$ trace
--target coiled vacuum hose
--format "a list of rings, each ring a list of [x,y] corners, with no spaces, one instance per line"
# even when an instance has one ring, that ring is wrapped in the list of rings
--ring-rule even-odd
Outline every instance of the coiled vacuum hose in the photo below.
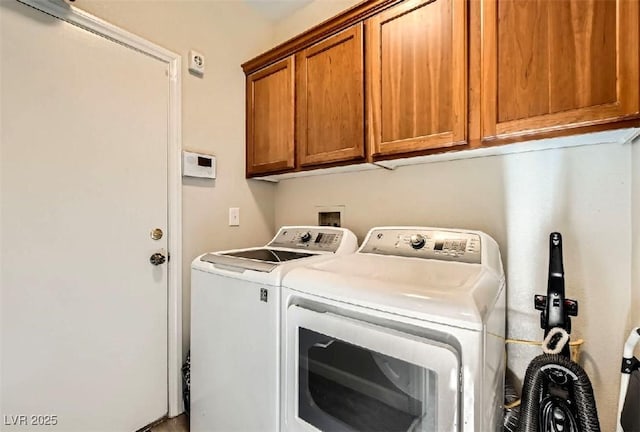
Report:
[[[518,432],[549,432],[553,431],[578,432],[600,432],[596,406],[591,382],[581,366],[561,354],[542,354],[532,360],[527,369],[523,386],[523,391]],[[575,406],[576,419],[561,398],[555,398],[541,410],[541,396],[548,396],[542,394],[546,380],[552,375],[556,377],[553,381],[561,380],[566,378],[567,382],[561,385],[571,388],[572,401]],[[562,423],[561,427],[554,428],[554,424]]]

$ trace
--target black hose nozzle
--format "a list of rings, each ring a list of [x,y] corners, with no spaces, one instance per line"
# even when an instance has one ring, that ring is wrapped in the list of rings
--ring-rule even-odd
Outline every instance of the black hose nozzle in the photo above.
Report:
[[[546,296],[537,294],[534,298],[534,304],[536,309],[541,311],[541,327],[544,331],[545,338],[550,330],[554,328],[559,327],[571,333],[571,323],[570,316],[577,316],[578,310],[578,305],[577,301],[565,298],[565,291],[562,243],[562,238],[561,234],[557,232],[550,233],[549,250],[549,267],[547,293]],[[569,348],[567,344],[563,350],[564,355],[569,356]]]

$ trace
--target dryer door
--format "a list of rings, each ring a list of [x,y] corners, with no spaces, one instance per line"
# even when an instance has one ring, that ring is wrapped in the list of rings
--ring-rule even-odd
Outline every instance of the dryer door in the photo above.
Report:
[[[285,431],[304,431],[458,431],[460,361],[458,353],[449,345],[331,313],[320,313],[292,305],[287,310],[285,374]]]

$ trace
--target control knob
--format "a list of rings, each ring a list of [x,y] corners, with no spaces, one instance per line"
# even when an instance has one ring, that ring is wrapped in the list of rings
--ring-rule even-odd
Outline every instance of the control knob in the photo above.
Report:
[[[423,247],[424,247],[426,241],[424,236],[420,234],[412,234],[410,238],[410,244],[413,248],[417,250],[422,248]]]
[[[300,238],[302,242],[306,242],[305,243],[311,240],[312,235],[311,234],[308,230],[307,232],[303,233]]]

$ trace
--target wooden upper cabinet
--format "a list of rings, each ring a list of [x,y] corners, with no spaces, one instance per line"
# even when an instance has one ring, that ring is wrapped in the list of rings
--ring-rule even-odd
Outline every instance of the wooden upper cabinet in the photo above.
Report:
[[[247,177],[327,166],[406,157],[477,147],[640,125],[640,0],[366,0],[242,65],[247,78]]]
[[[481,80],[480,133],[482,138],[532,134],[574,126],[588,126],[622,119],[639,111],[639,78],[638,71],[639,51],[638,0],[483,0],[473,5],[482,9],[472,15],[478,17],[479,33],[482,41]]]
[[[294,70],[293,55],[266,68],[247,76],[247,87],[246,91],[247,103],[247,175],[284,171],[295,167],[294,150]]]
[[[463,0],[407,0],[374,16],[366,21],[367,119],[367,139],[373,156],[414,152],[465,144],[466,136],[467,89],[466,78],[466,12],[467,2]]]
[[[304,166],[325,164],[364,158],[364,111],[363,54],[362,22],[296,54],[296,81],[297,148],[299,165]]]

